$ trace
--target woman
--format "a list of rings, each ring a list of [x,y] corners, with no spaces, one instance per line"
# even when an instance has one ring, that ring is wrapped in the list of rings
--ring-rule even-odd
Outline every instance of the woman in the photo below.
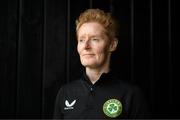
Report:
[[[59,91],[57,96],[55,105],[54,118],[69,119],[73,118],[86,119],[97,118],[95,119],[112,118],[142,118],[146,117],[146,104],[139,89],[135,86],[130,85],[120,80],[114,75],[110,69],[110,60],[112,52],[116,50],[118,42],[117,35],[118,37],[117,23],[112,17],[110,13],[106,13],[99,9],[88,9],[82,13],[76,21],[76,31],[78,44],[77,45],[77,50],[80,57],[81,63],[85,68],[84,73],[81,78],[63,86]]]

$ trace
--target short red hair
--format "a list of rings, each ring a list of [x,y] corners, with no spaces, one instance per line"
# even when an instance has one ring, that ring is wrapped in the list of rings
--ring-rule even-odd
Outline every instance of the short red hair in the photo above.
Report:
[[[96,22],[102,25],[105,29],[108,36],[112,38],[117,38],[118,34],[119,36],[118,29],[119,27],[117,21],[112,17],[111,13],[107,13],[102,10],[98,9],[88,9],[86,10],[82,13],[81,13],[79,17],[76,21],[76,33],[77,33],[79,29],[82,25],[83,24],[89,22]]]

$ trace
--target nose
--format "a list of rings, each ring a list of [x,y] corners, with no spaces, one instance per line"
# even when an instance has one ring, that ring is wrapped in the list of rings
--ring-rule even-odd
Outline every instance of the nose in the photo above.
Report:
[[[86,49],[90,49],[91,47],[90,42],[91,41],[87,40],[84,45],[85,50]]]

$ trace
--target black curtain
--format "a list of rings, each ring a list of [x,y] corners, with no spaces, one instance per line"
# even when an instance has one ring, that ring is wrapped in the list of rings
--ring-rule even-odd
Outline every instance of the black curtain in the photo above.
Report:
[[[88,8],[99,8],[107,11],[111,11],[118,20],[120,24],[120,32],[119,43],[117,51],[113,53],[111,64],[114,71],[118,74],[121,79],[137,85],[142,89],[150,107],[152,114],[152,118],[180,118],[180,100],[178,97],[179,88],[178,83],[179,78],[178,74],[175,70],[176,65],[175,61],[178,57],[176,40],[180,38],[176,27],[178,14],[178,7],[177,1],[173,0],[117,0],[106,0],[102,1],[98,0],[1,0],[0,3],[0,85],[0,118],[52,118],[55,98],[58,90],[62,85],[74,80],[80,76],[82,71],[82,67],[80,63],[76,48],[75,21],[81,12]]]

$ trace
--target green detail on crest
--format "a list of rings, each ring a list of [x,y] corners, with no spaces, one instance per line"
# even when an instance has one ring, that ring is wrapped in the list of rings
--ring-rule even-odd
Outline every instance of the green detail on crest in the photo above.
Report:
[[[116,99],[111,99],[107,101],[106,101],[103,106],[103,111],[105,114],[106,115],[109,117],[114,118],[118,116],[122,113],[122,105],[120,101]]]

